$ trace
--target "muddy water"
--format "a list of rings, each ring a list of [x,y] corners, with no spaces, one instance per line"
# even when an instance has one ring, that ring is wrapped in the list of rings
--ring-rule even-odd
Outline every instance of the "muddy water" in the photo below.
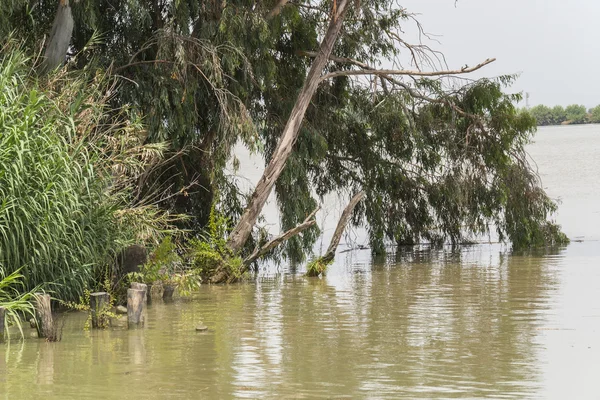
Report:
[[[542,129],[530,149],[549,194],[563,200],[558,218],[575,242],[566,248],[544,253],[510,254],[501,245],[477,245],[454,253],[417,248],[384,260],[371,260],[367,250],[341,254],[325,279],[306,279],[286,266],[264,272],[255,283],[222,287],[203,287],[192,299],[151,306],[146,329],[83,332],[84,315],[72,314],[66,319],[61,343],[45,343],[32,338],[0,346],[0,399],[73,399],[96,398],[112,399],[285,398],[515,398],[600,399],[600,257],[600,187],[596,172],[600,170],[600,126]],[[201,334],[193,329],[201,320],[210,331]]]

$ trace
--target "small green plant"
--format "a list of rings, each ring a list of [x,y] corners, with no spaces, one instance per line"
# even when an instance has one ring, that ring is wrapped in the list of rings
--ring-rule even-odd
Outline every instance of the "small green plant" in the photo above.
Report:
[[[111,318],[117,318],[117,315],[112,311],[116,304],[116,299],[111,290],[112,286],[110,279],[106,278],[101,284],[100,291],[103,291],[109,294],[109,301],[103,309],[99,313],[100,328],[105,329],[109,327]],[[87,312],[88,316],[84,325],[84,330],[89,330],[91,326],[91,320],[92,320],[90,304],[91,291],[86,287],[84,290],[82,295],[77,302],[67,301],[60,301],[61,304],[71,310],[83,312]]]
[[[159,281],[163,282],[168,281],[176,265],[181,263],[181,259],[177,252],[177,247],[172,241],[171,237],[166,236],[152,253],[148,261],[141,267],[139,272],[135,272],[128,274],[129,278],[129,282],[139,282],[149,284],[153,284]]]
[[[228,224],[228,219],[216,211],[213,205],[209,219],[208,228],[206,234],[202,237],[191,240],[189,244],[188,252],[192,269],[205,280],[209,280],[214,283],[221,282],[231,282],[240,280],[244,278],[245,271],[243,261],[239,256],[234,255],[227,245],[226,236],[229,229]]]
[[[317,277],[321,275],[325,275],[327,268],[331,264],[333,260],[325,260],[321,257],[312,260],[308,263],[306,275],[310,277]]]
[[[7,275],[2,267],[0,267],[0,306],[5,308],[6,312],[6,322],[8,326],[13,325],[18,327],[21,337],[24,337],[22,326],[22,321],[28,317],[35,319],[35,311],[33,303],[34,297],[34,293],[37,288],[27,292],[22,293],[24,286],[23,282],[24,276],[19,273],[19,270]]]

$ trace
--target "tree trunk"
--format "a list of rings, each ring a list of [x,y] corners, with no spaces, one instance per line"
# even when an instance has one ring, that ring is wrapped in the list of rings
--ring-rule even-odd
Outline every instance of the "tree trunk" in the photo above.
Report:
[[[55,330],[51,307],[51,299],[50,295],[41,293],[36,293],[36,314],[38,337],[45,338],[49,341],[57,341],[57,333]]]
[[[90,308],[91,316],[92,328],[96,329],[101,328],[107,328],[109,321],[108,317],[106,314],[108,307],[110,303],[110,295],[106,292],[98,292],[90,294]]]
[[[146,308],[145,291],[136,289],[127,289],[127,306],[128,324],[129,328],[144,326],[145,320]]]
[[[42,65],[42,72],[49,72],[60,66],[65,60],[70,43],[74,26],[74,22],[69,1],[70,0],[59,0],[58,8],[47,44]]]
[[[247,241],[267,199],[270,194],[274,184],[284,168],[298,135],[307,108],[321,80],[321,74],[328,61],[334,45],[343,24],[343,19],[348,7],[348,0],[339,0],[332,14],[328,29],[321,43],[318,54],[315,58],[279,141],[278,145],[255,190],[240,220],[229,237],[228,246],[233,252],[238,253]]]
[[[354,209],[358,203],[365,197],[365,192],[361,191],[354,196],[344,210],[339,220],[335,231],[327,251],[321,258],[324,263],[328,263],[333,261],[338,246],[344,231]]]

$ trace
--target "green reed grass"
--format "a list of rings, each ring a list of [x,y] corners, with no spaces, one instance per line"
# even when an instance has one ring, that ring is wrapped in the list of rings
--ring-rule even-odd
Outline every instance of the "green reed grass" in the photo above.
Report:
[[[169,218],[152,206],[134,198],[132,185],[144,171],[159,159],[162,149],[160,145],[144,146],[139,138],[139,125],[125,118],[125,114],[107,114],[109,96],[105,94],[113,89],[100,79],[78,78],[65,73],[40,82],[32,71],[29,61],[19,49],[6,47],[0,50],[0,266],[9,275],[18,270],[22,271],[25,291],[42,284],[61,300],[76,300],[99,276],[101,270],[110,264],[111,257],[129,242],[149,240],[165,226]]]

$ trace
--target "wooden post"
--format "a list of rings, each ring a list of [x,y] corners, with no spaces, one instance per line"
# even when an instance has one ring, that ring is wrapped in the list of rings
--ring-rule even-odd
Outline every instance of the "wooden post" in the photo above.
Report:
[[[175,286],[173,285],[163,285],[163,290],[164,288],[163,295],[163,300],[172,300],[175,288]]]
[[[4,339],[5,325],[5,309],[4,307],[0,307],[0,341],[1,343]]]
[[[141,283],[133,282],[132,281],[131,286],[132,289],[143,290],[145,294],[144,297],[145,303],[147,304],[151,302],[150,295],[148,286],[149,285]]]
[[[51,310],[51,300],[50,295],[42,293],[35,293],[36,301],[36,313],[38,337],[42,338],[46,338],[51,341],[56,340],[55,335],[53,318]]]
[[[90,293],[90,305],[92,324],[92,328],[104,328],[108,326],[109,319],[106,314],[106,312],[108,309],[110,301],[110,297],[108,293],[103,292]]]
[[[135,289],[127,289],[127,305],[128,325],[130,328],[139,326],[143,326],[145,321],[145,311],[146,307],[145,298],[145,293],[143,290]]]

